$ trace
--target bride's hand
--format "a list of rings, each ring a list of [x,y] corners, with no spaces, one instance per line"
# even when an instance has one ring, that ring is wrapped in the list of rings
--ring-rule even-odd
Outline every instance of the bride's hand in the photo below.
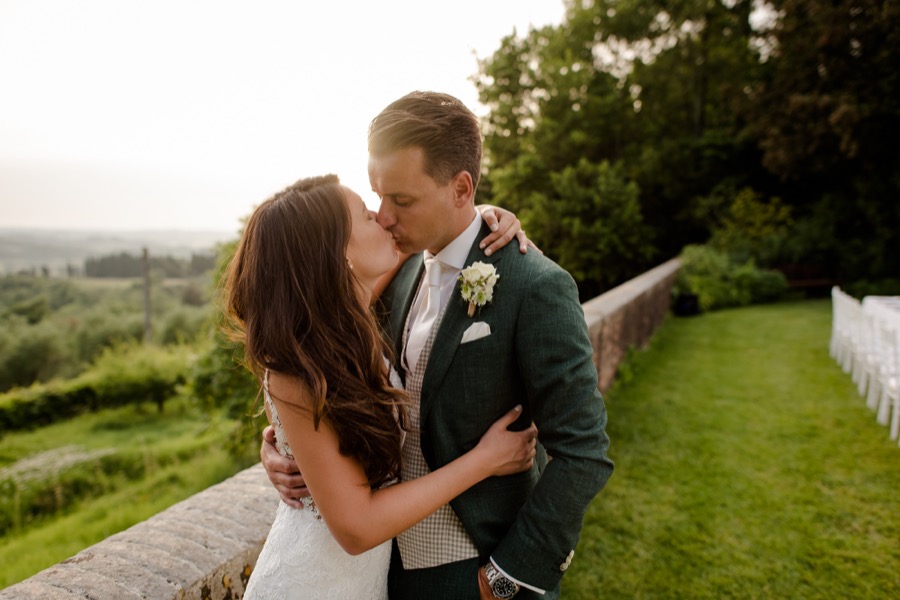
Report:
[[[536,452],[537,429],[533,422],[527,429],[520,431],[510,431],[506,429],[521,415],[521,406],[517,406],[495,422],[483,436],[476,447],[477,451],[482,452],[484,464],[490,469],[490,474],[495,476],[508,475],[531,469]]]
[[[520,252],[526,254],[529,246],[538,252],[543,253],[526,235],[519,220],[514,213],[505,209],[490,205],[478,205],[477,208],[492,232],[482,240],[480,246],[488,256],[510,243],[514,237],[518,240]]]

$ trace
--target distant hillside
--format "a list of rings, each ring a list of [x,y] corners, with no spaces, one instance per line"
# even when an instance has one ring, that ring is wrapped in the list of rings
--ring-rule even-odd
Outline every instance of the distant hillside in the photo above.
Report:
[[[168,230],[115,232],[111,231],[28,229],[0,228],[0,275],[13,273],[26,269],[47,267],[52,274],[64,274],[70,265],[81,271],[86,258],[102,256],[122,252],[139,255],[145,246],[152,255],[188,258],[195,253],[203,253],[213,250],[217,244],[237,238],[238,232]]]

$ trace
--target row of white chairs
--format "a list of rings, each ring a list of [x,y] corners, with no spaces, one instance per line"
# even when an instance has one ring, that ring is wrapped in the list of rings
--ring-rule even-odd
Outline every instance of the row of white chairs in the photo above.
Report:
[[[890,438],[897,441],[900,436],[900,299],[896,299],[897,306],[893,306],[889,298],[867,297],[861,302],[836,286],[831,289],[833,314],[830,353],[846,373],[850,374],[861,396],[865,397],[867,406],[876,413],[878,424],[890,425]]]

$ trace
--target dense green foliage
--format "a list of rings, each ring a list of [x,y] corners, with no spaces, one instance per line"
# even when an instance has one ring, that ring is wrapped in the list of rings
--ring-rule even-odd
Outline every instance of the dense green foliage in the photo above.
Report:
[[[25,275],[0,276],[0,392],[58,378],[72,378],[87,369],[105,349],[131,343],[140,343],[144,338],[144,300],[142,283],[138,280],[55,279]],[[154,275],[151,282],[151,324],[154,342],[167,345],[192,341],[208,329],[211,311],[206,290],[208,275],[194,279],[166,280]]]
[[[582,158],[574,166],[566,166],[560,172],[549,174],[554,198],[566,198],[567,204],[557,202],[545,195],[535,194],[530,205],[522,207],[521,217],[529,234],[540,240],[555,240],[553,247],[558,261],[567,266],[574,278],[581,283],[581,295],[591,296],[628,278],[634,265],[646,263],[650,255],[650,231],[643,221],[637,185],[625,178],[621,164],[611,165],[606,161],[596,165]],[[588,282],[598,284],[592,287]]]
[[[743,263],[735,262],[732,257],[709,246],[688,245],[683,251],[680,257],[682,262],[673,290],[677,302],[680,296],[688,295],[695,296],[702,311],[774,301],[778,299],[787,291],[787,282],[783,274],[777,271],[759,269],[751,259]]]
[[[900,154],[894,141],[900,134],[900,81],[896,67],[900,50],[900,6],[896,1],[872,0],[832,1],[816,0],[778,0],[772,3],[783,14],[772,34],[777,44],[774,58],[756,87],[747,114],[747,134],[759,142],[764,167],[785,183],[786,197],[797,209],[797,217],[803,217],[797,232],[813,257],[832,263],[840,274],[875,279],[900,273],[900,252],[896,252],[896,233],[900,227],[900,204],[896,200],[900,186]]]
[[[632,375],[624,386],[617,383],[606,396],[614,475],[591,505],[575,557],[563,583],[562,599],[593,600],[600,598],[671,598],[698,599],[745,598],[886,598],[900,595],[900,495],[900,451],[858,394],[852,381],[828,355],[831,303],[819,300],[774,304],[719,311],[690,319],[668,319],[647,350],[633,355],[625,370]]]
[[[204,343],[198,345],[199,356],[190,377],[190,394],[207,410],[223,409],[228,416],[237,419],[237,425],[233,437],[236,452],[258,443],[259,433],[266,423],[265,416],[262,410],[260,384],[244,365],[242,347],[239,342],[231,338],[224,324],[224,280],[227,268],[237,248],[237,240],[220,246],[215,270],[213,274],[214,287],[212,302],[215,308],[216,320],[207,331],[207,338]]]
[[[533,240],[577,277],[584,298],[619,283],[680,252],[683,246],[716,238],[739,250],[729,228],[736,220],[745,234],[760,210],[764,221],[778,225],[750,240],[759,252],[753,258],[762,267],[777,267],[792,278],[817,278],[848,283],[862,278],[874,282],[900,274],[900,259],[895,239],[900,227],[900,152],[891,141],[900,135],[900,79],[894,66],[900,57],[900,8],[897,3],[874,0],[811,1],[691,0],[674,4],[657,0],[566,0],[566,18],[561,24],[506,37],[495,54],[482,61],[477,83],[481,100],[491,109],[485,123],[487,168],[481,196],[518,212]]]
[[[231,417],[249,416],[260,386],[241,364],[240,345],[227,339],[220,328],[220,279],[235,250],[236,242],[220,245],[213,270],[192,279],[164,280],[158,270],[151,275],[151,297],[153,344],[144,349],[144,297],[140,279],[55,279],[25,275],[0,277],[0,422],[4,430],[41,424],[97,408],[150,399],[160,403],[184,382],[203,408],[213,412],[224,406]],[[240,439],[258,438],[259,419],[244,419]],[[210,265],[194,260],[205,269]]]
[[[259,432],[264,425],[264,415],[250,416],[259,386],[240,363],[239,345],[226,339],[211,316],[219,297],[216,289],[213,303],[195,280],[164,284],[156,275],[153,286],[154,311],[159,311],[164,326],[155,330],[155,344],[142,344],[142,288],[130,282],[65,281],[21,276],[0,279],[0,297],[7,308],[5,323],[15,323],[25,338],[46,326],[48,338],[66,348],[67,338],[54,331],[53,324],[64,315],[79,318],[108,314],[94,323],[114,331],[118,320],[135,320],[135,336],[100,338],[90,365],[78,375],[0,394],[0,535],[4,535],[4,551],[0,553],[0,586],[22,579],[220,480],[258,459]],[[220,277],[235,248],[232,244],[221,247],[215,280]],[[34,361],[39,364],[48,355],[35,352]]]
[[[144,268],[143,257],[126,252],[89,258],[85,260],[85,275],[89,277],[108,278],[126,278],[143,276]],[[148,267],[150,271],[161,272],[165,277],[178,278],[203,275],[215,266],[215,256],[211,254],[199,254],[193,253],[190,259],[184,259],[171,256],[151,256],[148,260]]]
[[[179,385],[185,383],[195,360],[194,350],[186,346],[159,347],[135,345],[127,346],[123,345],[105,350],[91,368],[74,378],[54,381],[13,390],[0,395],[0,431],[6,432],[37,427],[68,418],[86,411],[92,411],[134,403],[151,402],[162,412],[166,399],[174,394]]]

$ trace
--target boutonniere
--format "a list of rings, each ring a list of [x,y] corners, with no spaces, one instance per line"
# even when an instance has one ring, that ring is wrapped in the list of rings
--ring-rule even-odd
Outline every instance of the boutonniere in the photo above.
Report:
[[[481,307],[492,301],[494,287],[499,277],[494,266],[479,261],[463,269],[460,274],[459,279],[461,283],[461,296],[468,304],[468,316],[473,317],[476,306]]]

